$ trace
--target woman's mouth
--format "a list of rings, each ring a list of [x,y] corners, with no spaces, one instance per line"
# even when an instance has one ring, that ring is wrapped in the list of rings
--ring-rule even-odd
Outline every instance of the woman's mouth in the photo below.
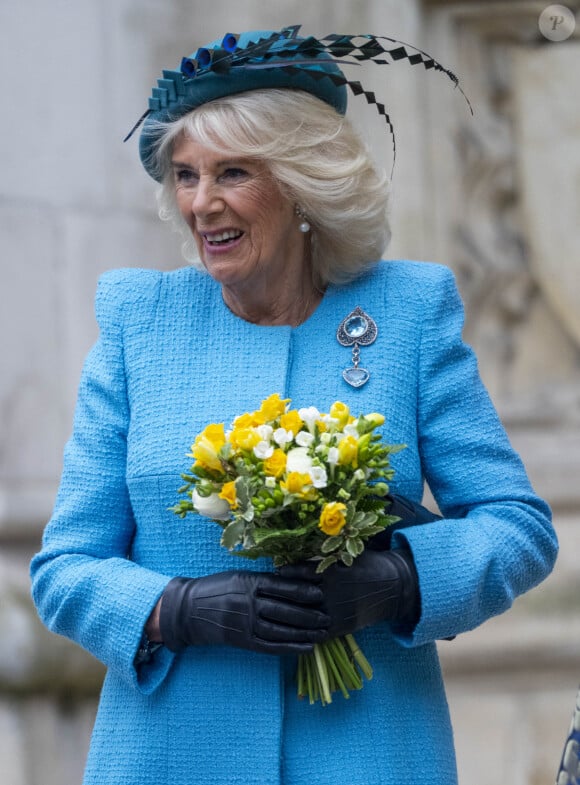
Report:
[[[210,248],[217,248],[230,246],[240,239],[244,233],[243,231],[236,229],[230,229],[217,232],[209,233],[207,232],[202,234],[205,242]]]

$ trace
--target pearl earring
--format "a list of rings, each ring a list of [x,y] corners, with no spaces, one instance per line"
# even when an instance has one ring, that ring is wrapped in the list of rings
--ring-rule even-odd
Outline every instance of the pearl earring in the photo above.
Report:
[[[303,233],[307,233],[311,230],[311,226],[306,217],[305,213],[300,206],[296,205],[295,212],[298,217],[302,219],[299,225],[299,231]]]

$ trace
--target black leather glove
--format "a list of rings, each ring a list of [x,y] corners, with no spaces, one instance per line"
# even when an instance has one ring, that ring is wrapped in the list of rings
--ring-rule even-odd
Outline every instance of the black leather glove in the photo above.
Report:
[[[320,574],[315,574],[316,563],[308,562],[281,568],[281,574],[286,577],[310,580],[321,588],[324,596],[324,608],[330,618],[327,637],[332,638],[354,632],[362,628],[384,620],[397,623],[398,629],[413,628],[420,616],[420,597],[417,573],[410,552],[403,550],[382,551],[366,550],[353,561],[352,567],[346,567],[338,562]]]
[[[437,520],[441,520],[441,516],[421,505],[397,494],[390,494],[385,497],[386,501],[386,511],[389,515],[398,516],[399,520],[387,527],[368,541],[367,548],[375,550],[388,550],[391,545],[392,536],[396,531],[410,527],[433,522]]]
[[[160,614],[160,630],[164,644],[173,652],[190,645],[224,644],[259,652],[274,654],[301,653],[310,651],[315,643],[325,639],[329,618],[322,610],[323,596],[321,588],[314,583],[292,578],[285,578],[276,574],[242,571],[230,571],[195,579],[173,578],[163,593]]]

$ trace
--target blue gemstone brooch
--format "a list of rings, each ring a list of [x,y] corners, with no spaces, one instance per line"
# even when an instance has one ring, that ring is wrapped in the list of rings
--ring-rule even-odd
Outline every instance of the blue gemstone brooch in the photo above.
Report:
[[[343,370],[342,375],[345,381],[354,388],[362,387],[370,377],[369,371],[359,366],[360,358],[360,346],[369,346],[376,340],[378,329],[375,321],[358,306],[352,312],[348,314],[338,327],[337,334],[337,340],[343,346],[348,347],[352,346],[352,367]]]

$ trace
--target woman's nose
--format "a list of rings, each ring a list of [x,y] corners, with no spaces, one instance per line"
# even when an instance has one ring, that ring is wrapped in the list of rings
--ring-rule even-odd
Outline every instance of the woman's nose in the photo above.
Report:
[[[219,186],[218,184],[208,179],[200,178],[192,198],[191,210],[197,216],[205,216],[222,210],[224,205]]]

